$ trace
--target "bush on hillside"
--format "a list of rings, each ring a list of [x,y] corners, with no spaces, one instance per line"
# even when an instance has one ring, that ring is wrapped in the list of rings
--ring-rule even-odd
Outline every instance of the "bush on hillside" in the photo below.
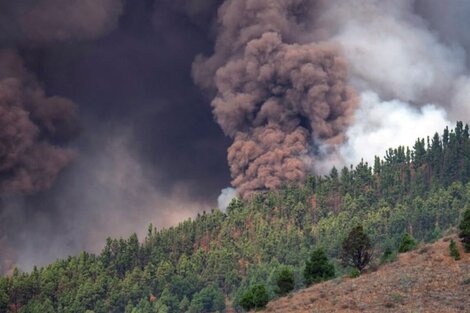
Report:
[[[465,252],[469,253],[470,251],[470,209],[468,209],[463,213],[463,218],[459,226],[459,237],[461,240],[465,250]]]
[[[453,240],[451,240],[449,246],[450,256],[454,258],[454,260],[460,260],[461,257],[459,252],[455,241]]]
[[[395,261],[397,257],[396,251],[395,253],[392,249],[393,248],[387,247],[386,247],[380,259],[380,263],[382,264]]]
[[[352,278],[356,278],[360,276],[360,271],[356,268],[355,268],[349,273],[349,277]]]
[[[248,311],[252,309],[260,309],[265,307],[269,301],[269,296],[267,290],[265,286],[261,284],[257,284],[248,289],[242,296],[240,300],[240,305],[244,310]]]
[[[405,233],[401,239],[398,252],[403,253],[408,252],[416,248],[417,244],[415,240],[409,233]]]
[[[335,277],[335,271],[334,267],[328,260],[326,254],[323,249],[320,248],[313,251],[311,255],[309,260],[307,260],[306,265],[304,271],[304,277],[306,285],[308,286],[314,283],[318,283],[329,279]]]
[[[294,289],[295,284],[294,275],[293,273],[289,268],[285,267],[280,272],[277,278],[276,282],[277,288],[277,292],[280,296],[284,296],[285,295]]]

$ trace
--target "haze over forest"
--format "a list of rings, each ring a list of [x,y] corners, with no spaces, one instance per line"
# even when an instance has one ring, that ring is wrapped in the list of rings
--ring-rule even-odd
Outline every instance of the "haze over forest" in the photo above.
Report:
[[[150,222],[160,229],[218,207],[224,211],[235,194],[246,200],[259,191],[276,191],[286,184],[303,186],[308,176],[329,174],[332,167],[355,166],[363,159],[371,164],[390,147],[413,146],[417,138],[426,138],[459,121],[470,122],[469,30],[470,2],[463,0],[350,0],[256,0],[83,0],[0,0],[0,262],[3,271],[15,264],[25,270],[83,250],[100,252],[107,237],[126,237],[135,231],[143,236]]]

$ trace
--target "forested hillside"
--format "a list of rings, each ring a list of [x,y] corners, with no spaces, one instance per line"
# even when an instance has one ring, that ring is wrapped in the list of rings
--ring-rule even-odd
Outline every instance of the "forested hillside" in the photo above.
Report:
[[[413,148],[401,147],[388,150],[384,158],[376,158],[374,165],[363,162],[348,168],[332,169],[329,175],[320,177],[310,176],[303,186],[285,186],[278,191],[257,193],[249,200],[234,199],[225,213],[217,210],[199,215],[195,220],[187,220],[173,228],[157,230],[150,226],[146,237],[140,242],[135,234],[127,239],[109,239],[100,255],[85,253],[59,261],[26,274],[16,270],[11,277],[0,279],[0,312],[144,312],[222,312],[229,302],[237,309],[241,293],[249,286],[259,282],[267,285],[270,297],[274,296],[276,278],[281,268],[288,266],[295,274],[295,284],[298,289],[304,284],[301,274],[308,256],[315,247],[323,247],[330,258],[336,259],[341,243],[352,227],[361,224],[374,243],[377,254],[387,248],[396,249],[400,238],[406,231],[419,240],[432,241],[440,237],[442,233],[456,225],[464,209],[470,205],[470,139],[468,126],[458,123],[454,130],[445,129],[442,135],[436,134],[430,138],[417,140]],[[337,264],[337,272],[341,273],[341,267]]]

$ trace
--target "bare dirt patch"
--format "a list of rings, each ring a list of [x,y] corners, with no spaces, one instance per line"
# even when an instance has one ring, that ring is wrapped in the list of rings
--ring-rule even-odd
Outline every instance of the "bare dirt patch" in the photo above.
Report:
[[[381,266],[377,271],[364,274],[357,279],[339,278],[298,291],[287,297],[280,298],[269,303],[265,311],[269,312],[286,313],[293,312],[297,313],[344,312],[380,312],[437,313],[470,312],[470,254],[464,254],[462,247],[458,244],[462,258],[458,262],[449,256],[449,241],[444,239],[434,244],[422,246],[411,252],[399,255],[398,261]]]

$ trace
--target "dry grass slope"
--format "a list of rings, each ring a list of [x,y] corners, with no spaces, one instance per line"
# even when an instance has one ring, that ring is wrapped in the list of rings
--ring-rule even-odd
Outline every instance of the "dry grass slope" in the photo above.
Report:
[[[357,279],[340,278],[311,287],[270,302],[264,312],[290,313],[351,312],[380,312],[433,313],[470,312],[470,254],[464,254],[460,243],[458,244],[462,258],[458,261],[454,261],[449,255],[449,237],[431,245],[422,246],[414,251],[400,255],[398,261],[381,266],[377,271],[363,275]]]

